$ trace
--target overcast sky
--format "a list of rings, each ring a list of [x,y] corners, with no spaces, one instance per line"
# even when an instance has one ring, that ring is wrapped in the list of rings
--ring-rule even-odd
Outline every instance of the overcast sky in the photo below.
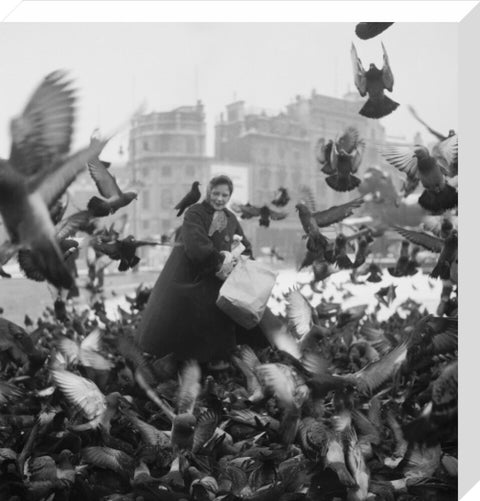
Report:
[[[447,133],[450,128],[458,129],[457,101],[458,97],[457,75],[458,25],[454,23],[396,23],[381,35],[367,42],[356,38],[353,23],[245,23],[241,24],[209,23],[68,24],[64,23],[4,24],[0,24],[0,111],[0,156],[8,155],[10,147],[9,120],[21,111],[33,89],[48,72],[61,68],[70,70],[80,91],[79,110],[74,143],[77,147],[88,140],[91,131],[98,126],[106,131],[123,121],[131,110],[146,99],[148,111],[165,111],[177,106],[194,104],[199,97],[206,106],[208,133],[208,153],[213,155],[213,125],[227,103],[240,98],[248,105],[280,111],[299,94],[308,96],[314,87],[319,94],[340,97],[348,90],[354,90],[350,49],[353,40],[365,68],[372,62],[382,65],[381,40],[385,44],[395,78],[392,98],[402,105],[393,114],[382,121],[389,135],[412,137],[417,130],[422,130],[425,139],[432,139],[409,114],[405,105],[413,104],[422,118],[439,131]],[[126,133],[114,140],[105,154],[111,156],[121,142],[126,149]]]

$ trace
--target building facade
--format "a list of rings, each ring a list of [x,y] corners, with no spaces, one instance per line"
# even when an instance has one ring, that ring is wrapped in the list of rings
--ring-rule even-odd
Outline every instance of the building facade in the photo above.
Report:
[[[302,232],[294,206],[295,202],[302,198],[302,187],[307,186],[315,199],[317,211],[343,203],[358,195],[357,191],[343,194],[329,188],[317,163],[315,151],[318,138],[335,139],[349,126],[355,126],[366,143],[366,147],[359,175],[367,168],[381,163],[379,147],[385,143],[385,130],[378,121],[365,118],[357,114],[364,101],[356,94],[348,94],[342,99],[320,95],[313,91],[310,97],[297,96],[292,104],[287,105],[285,113],[272,114],[246,107],[243,100],[226,105],[226,111],[216,124],[215,155],[219,161],[235,161],[251,164],[252,190],[250,202],[255,205],[269,204],[279,186],[284,186],[289,189],[293,203],[289,204],[289,214],[286,219],[272,222],[269,229],[259,227],[250,221],[247,226],[256,249],[272,246],[289,258],[298,261],[305,247],[301,238]]]
[[[155,112],[137,117],[132,123],[129,141],[129,164],[134,185],[138,192],[138,201],[134,206],[134,233],[138,238],[153,237],[157,238],[170,232],[182,222],[176,218],[174,207],[189,190],[194,181],[200,181],[202,192],[208,180],[210,160],[205,153],[206,130],[204,108],[200,101],[194,106],[183,106],[167,112]]]

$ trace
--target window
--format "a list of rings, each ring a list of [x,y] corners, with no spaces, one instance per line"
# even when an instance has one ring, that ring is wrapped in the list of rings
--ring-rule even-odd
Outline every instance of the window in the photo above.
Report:
[[[172,192],[168,189],[164,189],[161,193],[161,205],[162,209],[171,209],[173,206]]]
[[[301,154],[300,156],[300,151],[296,150],[294,150],[293,155],[295,160],[298,161],[300,160]]]
[[[143,140],[142,147],[144,152],[145,151],[149,151],[149,144],[148,140]]]
[[[150,224],[149,220],[145,220],[143,221],[142,222],[142,226],[143,230],[149,230]]]
[[[161,174],[162,172],[162,177],[170,177],[172,175],[172,171],[171,166],[163,166],[162,169]]]
[[[160,150],[161,152],[165,152],[170,150],[170,137],[168,136],[161,136],[160,139]]]
[[[185,168],[185,173],[186,177],[191,178],[195,177],[195,166],[191,165],[187,165]]]
[[[162,233],[168,233],[171,227],[171,223],[169,219],[163,219],[161,222],[161,228]]]
[[[142,209],[145,210],[150,210],[150,193],[148,190],[144,190],[142,193]]]
[[[150,171],[149,167],[143,167],[142,171],[142,175],[145,179],[146,178],[149,176],[150,172]]]
[[[269,187],[270,177],[270,173],[269,169],[262,169],[260,172],[260,186],[263,188],[267,188]]]
[[[277,173],[277,181],[280,187],[281,186],[285,186],[287,183],[287,173],[285,169],[279,169]]]
[[[194,153],[195,151],[195,138],[192,136],[186,136],[186,149],[187,153]]]

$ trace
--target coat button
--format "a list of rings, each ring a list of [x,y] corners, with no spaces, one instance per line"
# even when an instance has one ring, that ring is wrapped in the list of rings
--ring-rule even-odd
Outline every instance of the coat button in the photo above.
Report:
[[[229,235],[225,235],[224,240],[225,238],[225,241],[229,242],[230,240],[230,239]]]

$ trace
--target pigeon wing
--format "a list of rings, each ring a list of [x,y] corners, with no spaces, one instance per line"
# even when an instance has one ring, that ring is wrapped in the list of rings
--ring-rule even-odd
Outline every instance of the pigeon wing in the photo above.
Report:
[[[201,388],[200,384],[201,372],[199,365],[196,361],[190,361],[185,364],[181,375],[177,401],[178,414],[188,413],[193,414],[194,407]]]
[[[60,156],[69,152],[75,115],[75,90],[71,87],[71,82],[66,80],[66,73],[62,71],[56,71],[49,74],[36,89],[27,104],[21,116],[13,119],[11,123],[12,145],[10,156],[10,163],[25,176],[31,176],[51,166],[52,161]]]
[[[97,156],[88,162],[88,169],[91,176],[95,183],[100,195],[107,199],[120,196],[122,193],[114,177]]]
[[[270,218],[273,220],[281,220],[285,219],[288,215],[288,213],[286,212],[281,212],[270,209],[269,211],[270,215]]]
[[[287,297],[286,314],[289,324],[299,338],[304,337],[311,330],[312,324],[312,310],[310,305],[303,295],[295,288],[288,293]]]
[[[411,147],[405,146],[392,146],[388,147],[384,147],[381,152],[382,156],[394,167],[400,171],[406,173],[409,178],[418,178],[417,158],[413,156],[414,153]]]
[[[422,232],[412,230],[408,230],[398,226],[394,226],[395,230],[401,235],[408,240],[414,244],[436,253],[440,253],[443,249],[444,241],[441,239],[432,235]]]
[[[360,59],[359,58],[355,47],[352,42],[351,52],[351,56],[353,68],[354,80],[355,85],[361,96],[364,97],[367,92],[367,81],[366,74]]]
[[[70,402],[81,409],[87,418],[91,420],[101,415],[106,409],[105,397],[96,385],[92,381],[65,370],[52,370],[51,372],[54,382],[62,391]]]
[[[99,154],[107,142],[102,140],[93,146],[86,147],[68,158],[62,165],[45,177],[35,177],[30,184],[31,189],[37,189],[48,208],[55,203],[79,174],[83,171],[86,166],[87,162]]]
[[[325,227],[341,221],[346,218],[353,214],[353,209],[358,208],[364,203],[362,196],[344,204],[337,206],[333,206],[326,210],[317,212],[313,214],[317,223],[318,227]]]
[[[386,89],[391,92],[393,91],[394,77],[390,67],[388,56],[384,44],[382,43],[383,56],[383,60],[382,77],[383,83]]]
[[[92,219],[92,217],[89,211],[80,211],[61,221],[55,226],[56,234],[56,239],[61,240],[72,237],[79,231],[82,231],[82,229],[87,227]]]

